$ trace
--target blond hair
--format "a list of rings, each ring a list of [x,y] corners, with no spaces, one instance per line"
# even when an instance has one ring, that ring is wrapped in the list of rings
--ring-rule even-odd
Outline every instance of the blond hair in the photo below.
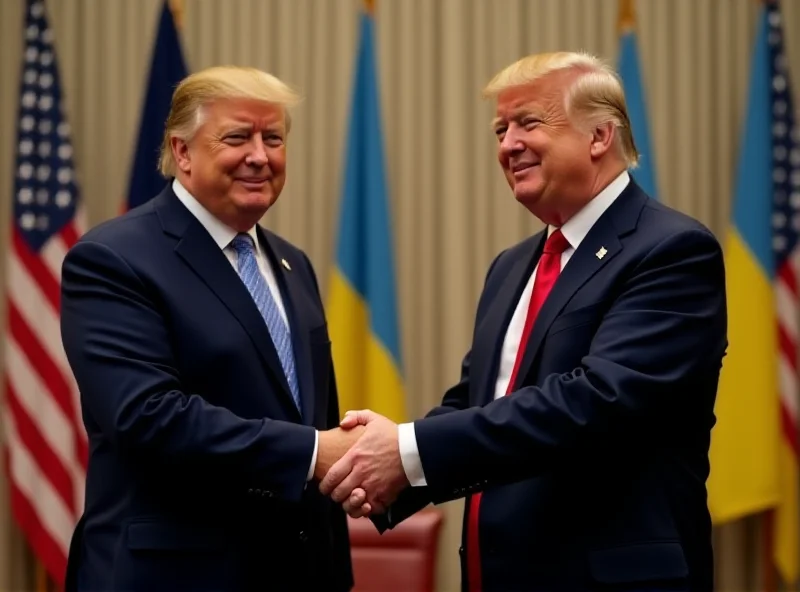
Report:
[[[483,90],[483,97],[493,98],[506,89],[529,84],[555,72],[573,71],[577,74],[565,93],[565,111],[570,119],[591,128],[611,121],[618,131],[615,140],[618,152],[629,167],[635,167],[638,162],[639,155],[635,145],[621,81],[617,73],[600,59],[590,54],[579,52],[554,52],[527,56],[506,67],[492,78]]]
[[[180,82],[173,93],[170,111],[166,122],[158,166],[162,175],[168,177],[176,175],[177,165],[171,147],[171,138],[176,137],[189,142],[203,122],[203,108],[213,101],[223,99],[254,99],[282,106],[285,114],[286,134],[290,131],[291,125],[290,108],[295,106],[300,100],[299,94],[275,76],[255,68],[238,66],[215,66],[189,75]]]

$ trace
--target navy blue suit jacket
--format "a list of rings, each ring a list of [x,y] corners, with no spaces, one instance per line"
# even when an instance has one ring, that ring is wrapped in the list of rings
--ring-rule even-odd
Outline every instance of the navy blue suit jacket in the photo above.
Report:
[[[391,509],[392,522],[376,520],[379,528],[391,527],[430,501],[439,503],[481,491],[480,538],[483,590],[547,591],[616,590],[711,591],[713,576],[710,517],[707,510],[705,482],[709,473],[708,452],[718,378],[727,342],[724,261],[718,241],[703,225],[649,198],[632,182],[595,224],[563,270],[535,322],[512,395],[492,401],[503,337],[522,291],[538,259],[545,237],[543,232],[501,253],[490,267],[477,310],[472,347],[463,362],[461,380],[445,394],[441,405],[414,426],[428,487],[407,489]],[[466,583],[466,554],[461,546],[463,583]]]
[[[70,250],[63,264],[62,338],[79,387],[90,452],[84,513],[73,536],[68,567],[68,590],[103,591],[306,589],[346,590],[353,586],[346,518],[341,509],[320,494],[316,483],[305,484],[314,446],[314,430],[338,426],[339,414],[329,337],[314,271],[304,253],[261,227],[257,231],[277,277],[291,328],[302,404],[302,417],[293,401],[265,322],[238,274],[210,235],[168,187],[147,204],[91,230]]]

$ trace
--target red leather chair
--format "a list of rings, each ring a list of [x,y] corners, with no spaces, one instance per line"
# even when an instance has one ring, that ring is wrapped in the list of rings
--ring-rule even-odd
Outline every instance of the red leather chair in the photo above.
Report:
[[[369,519],[348,519],[355,584],[352,592],[434,592],[437,552],[443,518],[442,511],[431,506],[408,518],[395,528],[380,535]]]

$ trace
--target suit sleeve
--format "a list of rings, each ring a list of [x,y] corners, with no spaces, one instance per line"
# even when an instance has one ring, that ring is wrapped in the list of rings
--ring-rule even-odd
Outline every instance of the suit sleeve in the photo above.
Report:
[[[173,471],[193,480],[261,488],[279,498],[299,501],[304,488],[315,435],[313,428],[269,419],[243,419],[224,408],[211,405],[199,395],[183,391],[164,317],[159,310],[157,299],[122,258],[104,244],[80,241],[68,253],[63,264],[61,330],[65,350],[81,393],[82,409],[88,425],[96,429],[125,457],[150,466]]]
[[[716,383],[727,343],[724,265],[721,249],[712,235],[701,229],[672,235],[650,251],[632,273],[594,335],[590,348],[579,367],[568,373],[549,375],[540,386],[529,386],[484,406],[427,418],[415,423],[417,442],[429,489],[434,489],[436,502],[445,501],[495,485],[533,477],[560,460],[603,441],[611,435],[634,434],[655,424],[660,414],[684,403],[683,395],[693,380],[708,379]],[[692,403],[713,407],[713,393],[709,401]]]

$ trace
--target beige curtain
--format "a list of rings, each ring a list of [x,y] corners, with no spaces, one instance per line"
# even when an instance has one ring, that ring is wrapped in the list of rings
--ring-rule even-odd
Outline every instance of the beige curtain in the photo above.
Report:
[[[540,226],[515,203],[501,179],[489,126],[491,106],[481,101],[478,91],[497,69],[524,54],[543,50],[584,49],[615,61],[617,0],[378,0],[377,35],[396,252],[403,352],[412,416],[422,415],[457,377],[460,359],[469,343],[475,305],[487,265],[497,252]],[[190,70],[221,63],[247,64],[269,70],[302,90],[307,98],[296,113],[290,145],[289,180],[283,197],[264,222],[307,250],[318,271],[325,291],[332,258],[360,0],[185,0],[183,42]],[[638,0],[639,38],[661,200],[699,218],[719,234],[725,232],[744,104],[757,4],[755,0]],[[46,0],[54,31],[82,191],[92,225],[118,213],[126,189],[160,0]],[[24,0],[1,0],[0,5],[0,130],[0,239],[7,241],[13,170]],[[760,590],[758,528],[749,521],[716,532],[719,591]],[[31,590],[30,560],[8,513],[6,484],[0,476],[0,590]],[[449,504],[438,575],[439,591],[455,591],[458,585],[457,555],[461,502]],[[789,59],[795,85],[800,77],[800,7],[797,0],[784,0]]]

